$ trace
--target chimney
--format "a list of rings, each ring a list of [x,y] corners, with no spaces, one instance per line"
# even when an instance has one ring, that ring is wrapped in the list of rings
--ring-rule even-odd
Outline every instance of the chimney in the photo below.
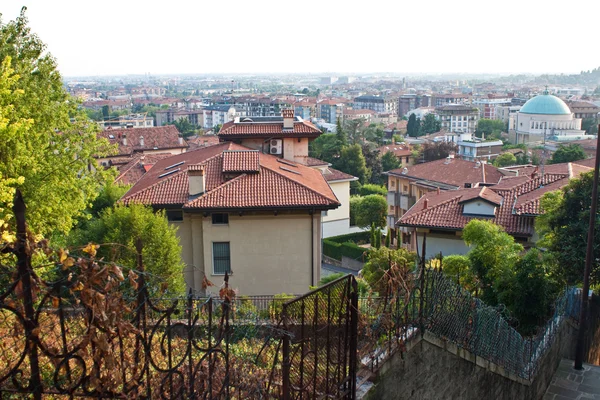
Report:
[[[144,145],[144,138],[145,137],[141,136],[139,138],[139,143],[142,148]]]
[[[124,133],[123,132],[122,138],[122,142],[124,146],[127,146],[127,135]]]
[[[428,198],[425,198],[423,206],[423,210],[427,209],[428,205]]]
[[[282,111],[283,119],[283,129],[293,129],[294,127],[294,110],[292,109],[285,109]]]
[[[178,142],[180,146],[183,146],[184,145],[184,141],[182,136],[180,134],[178,137]]]
[[[439,187],[437,187],[437,194],[439,195],[441,192]]]
[[[205,191],[204,166],[190,166],[187,171],[188,171],[189,189],[189,197],[196,196],[204,193]]]

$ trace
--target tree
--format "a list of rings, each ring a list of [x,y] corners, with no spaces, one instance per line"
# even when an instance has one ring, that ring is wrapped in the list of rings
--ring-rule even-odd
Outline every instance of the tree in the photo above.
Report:
[[[100,246],[99,255],[107,259],[130,268],[137,269],[136,253],[132,251],[138,238],[142,239],[143,247],[142,254],[145,268],[149,275],[150,288],[158,288],[162,282],[166,282],[170,295],[180,295],[184,293],[185,287],[183,277],[184,264],[181,258],[181,248],[176,232],[177,228],[172,227],[167,220],[164,211],[154,213],[152,209],[139,204],[132,204],[128,206],[117,205],[113,208],[108,208],[101,212],[98,218],[91,221],[85,230],[75,230],[70,238],[73,245],[84,245],[90,242],[97,243],[115,243],[123,246]]]
[[[426,162],[447,158],[451,153],[455,153],[458,149],[456,144],[452,142],[440,141],[441,142],[424,143],[421,148],[420,153],[417,158]]]
[[[350,198],[349,204],[350,210],[349,215],[350,213],[350,226],[356,226],[356,217],[360,211],[359,211],[361,200],[362,202],[362,196],[352,195]]]
[[[414,269],[416,258],[416,254],[403,249],[394,250],[387,247],[382,247],[378,249],[371,249],[369,252],[369,258],[362,271],[363,276],[371,288],[381,295],[385,295],[386,282],[382,279],[391,266],[395,265],[407,272]]]
[[[95,134],[96,124],[90,124],[86,114],[66,92],[54,58],[45,51],[45,46],[37,36],[30,33],[23,8],[18,18],[5,24],[0,21],[0,130],[0,174],[1,186],[20,187],[27,205],[29,227],[37,234],[47,234],[58,232],[67,233],[97,195],[98,188],[111,177],[112,172],[90,167],[97,164],[94,156],[106,155],[111,149],[107,141],[98,139]],[[9,206],[5,203],[0,203],[0,220],[9,220]]]
[[[546,248],[556,261],[552,273],[561,284],[573,285],[582,282],[585,260],[587,236],[589,225],[589,215],[591,204],[593,181],[593,171],[581,175],[576,179],[571,179],[567,185],[559,191],[550,192],[545,194],[540,201],[541,207],[544,213],[536,218],[536,231],[540,236],[539,245]],[[596,223],[594,247],[594,261],[600,257],[600,224]],[[593,262],[590,280],[592,284],[600,283],[600,267],[598,262]]]
[[[598,119],[596,118],[585,118],[582,120],[581,129],[585,131],[586,131],[587,134],[593,135],[598,133]]]
[[[475,292],[476,288],[478,287],[476,277],[471,268],[470,258],[465,255],[448,255],[443,258],[443,272],[452,279],[456,281],[456,283],[460,285],[470,292]]]
[[[419,133],[419,127],[417,121],[416,115],[415,114],[411,114],[408,119],[407,128],[407,136],[413,137],[417,137]]]
[[[482,290],[482,300],[491,305],[495,305],[499,302],[498,298],[500,293],[510,287],[511,279],[515,264],[519,259],[519,253],[523,250],[523,246],[515,242],[513,237],[506,233],[501,226],[488,221],[473,219],[463,228],[463,239],[468,246],[473,246],[467,254],[474,274],[476,275]]]
[[[346,120],[344,124],[344,131],[348,137],[348,141],[352,144],[357,144],[361,142],[362,136],[360,127],[364,123],[364,119],[360,118],[358,119]]]
[[[362,152],[361,146],[357,144],[355,144],[345,147],[341,150],[339,158],[333,162],[335,168],[341,170],[341,171],[359,178],[360,183],[367,183],[370,172],[367,168],[365,158]]]
[[[340,143],[336,135],[337,134],[321,134],[318,138],[314,140],[309,143],[309,156],[325,161],[332,164],[336,161],[339,156],[341,148]]]
[[[187,118],[180,118],[168,124],[171,124],[175,126],[179,132],[183,137],[188,137],[193,135],[196,133],[197,127],[192,124]]]
[[[381,158],[381,162],[383,171],[386,172],[400,167],[401,165],[400,161],[396,155],[393,152],[389,151],[384,154]]]
[[[386,187],[382,185],[370,184],[365,184],[360,187],[359,191],[359,195],[362,196],[366,196],[372,194],[378,194],[383,196],[387,196],[387,191]]]
[[[388,228],[387,233],[385,237],[385,246],[389,248],[391,245],[391,230],[392,229]]]
[[[379,150],[375,146],[372,142],[364,142],[361,147],[363,155],[365,159],[365,164],[369,173],[369,182],[379,185],[384,182],[382,162]]]
[[[421,129],[424,134],[428,134],[438,132],[441,130],[441,122],[436,118],[434,114],[430,113],[425,116],[422,122],[422,126]]]
[[[504,123],[500,120],[486,119],[480,119],[478,122],[477,127],[474,134],[478,137],[482,137],[482,135],[489,139],[498,139],[501,137],[501,133],[505,127]]]
[[[341,149],[342,148],[348,144],[348,139],[346,133],[343,128],[342,125],[341,120],[342,119],[338,118],[336,124],[336,136],[339,148]]]
[[[549,164],[553,164],[569,162],[585,159],[586,155],[581,145],[572,143],[566,146],[561,144],[558,148],[554,153],[549,161]]]
[[[508,152],[500,155],[494,160],[493,164],[497,167],[504,167],[513,165],[517,164],[517,159],[512,153]]]
[[[387,203],[386,198],[380,195],[375,194],[371,195],[365,196],[360,201],[355,219],[356,225],[360,227],[366,228],[370,226],[374,223],[377,228],[383,227],[386,225],[387,207]]]

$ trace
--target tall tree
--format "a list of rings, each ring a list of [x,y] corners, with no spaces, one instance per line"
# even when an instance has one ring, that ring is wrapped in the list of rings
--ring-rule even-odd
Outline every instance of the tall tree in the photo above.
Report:
[[[336,124],[336,136],[338,141],[338,145],[340,149],[342,148],[348,144],[348,140],[347,135],[342,125],[341,120],[342,119],[338,118]]]
[[[386,172],[400,167],[401,163],[397,156],[392,152],[390,151],[384,154],[381,158],[382,168],[384,172]]]
[[[359,204],[357,214],[355,219],[356,221],[356,225],[361,227],[366,228],[374,224],[376,228],[381,228],[386,225],[387,203],[385,197],[375,194],[362,197]]]
[[[78,108],[77,102],[66,93],[54,59],[46,50],[45,46],[39,38],[30,32],[24,8],[17,20],[6,23],[0,22],[0,88],[0,178],[5,186],[20,187],[28,207],[28,219],[30,228],[37,233],[68,232],[76,220],[97,195],[98,188],[109,176],[109,172],[92,167],[97,164],[94,156],[106,155],[110,148],[107,141],[96,139],[95,124],[89,124],[86,113]],[[8,204],[0,204],[0,219],[8,219]]]
[[[309,156],[325,161],[332,164],[336,161],[340,154],[341,148],[338,138],[335,134],[321,134],[318,138],[314,140],[309,143]]]
[[[383,170],[381,157],[379,151],[372,142],[366,142],[361,145],[363,155],[365,159],[366,166],[370,173],[369,182],[376,184],[380,184],[384,183]]]
[[[370,176],[370,172],[367,168],[365,158],[362,152],[361,146],[357,144],[353,144],[342,149],[339,158],[334,161],[334,167],[346,173],[357,177],[362,184],[367,183]]]
[[[407,136],[414,137],[418,136],[418,132],[417,119],[415,114],[411,114],[408,119],[407,128]]]
[[[493,164],[497,167],[504,167],[513,165],[517,164],[517,159],[512,153],[508,152],[500,155],[494,160]]]
[[[574,161],[581,160],[586,158],[586,154],[581,145],[572,143],[565,146],[561,144],[558,148],[554,153],[549,161],[549,164],[561,163]]]
[[[422,130],[424,134],[428,134],[438,132],[441,130],[441,122],[436,118],[434,114],[430,113],[424,117],[424,118],[422,122]]]
[[[364,123],[364,119],[360,118],[359,119],[347,120],[344,124],[344,130],[348,138],[349,143],[354,144],[360,144],[363,138],[362,135],[361,127]]]

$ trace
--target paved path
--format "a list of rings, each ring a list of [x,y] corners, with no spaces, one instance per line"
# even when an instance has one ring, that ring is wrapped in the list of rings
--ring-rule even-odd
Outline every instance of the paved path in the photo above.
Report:
[[[353,270],[346,268],[336,266],[322,262],[322,266],[321,277],[322,277],[336,273],[340,273],[358,275],[358,271]]]
[[[596,399],[600,399],[600,366],[584,364],[584,369],[580,371],[573,369],[574,362],[571,360],[562,359],[553,377],[552,381],[545,394],[542,400]]]

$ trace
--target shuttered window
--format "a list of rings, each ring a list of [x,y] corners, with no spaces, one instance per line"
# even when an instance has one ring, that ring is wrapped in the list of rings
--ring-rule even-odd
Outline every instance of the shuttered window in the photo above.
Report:
[[[230,262],[230,242],[213,242],[213,267],[215,275],[224,275],[227,271],[227,273],[231,273]]]

